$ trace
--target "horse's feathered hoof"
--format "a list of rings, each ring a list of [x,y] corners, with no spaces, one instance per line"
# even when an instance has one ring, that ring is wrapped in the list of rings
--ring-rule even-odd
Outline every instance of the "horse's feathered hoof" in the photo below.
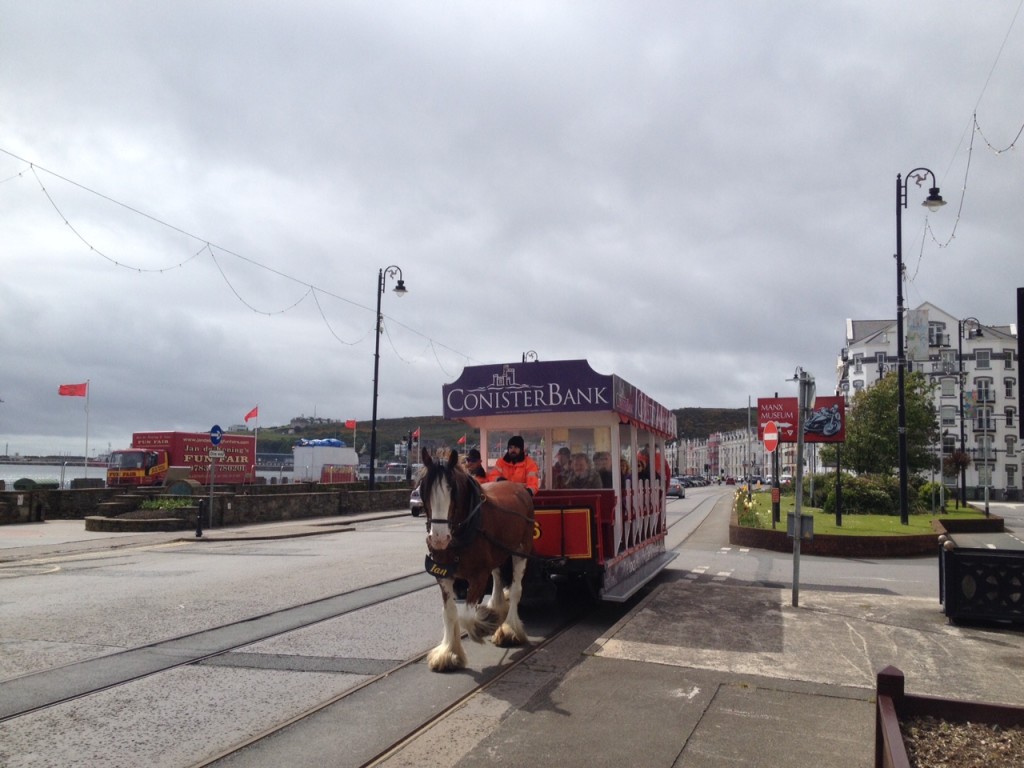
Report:
[[[471,640],[477,643],[482,643],[486,637],[497,630],[503,620],[503,616],[486,606],[481,605],[467,618],[463,620],[462,625]]]
[[[508,624],[502,624],[494,633],[492,637],[492,643],[497,647],[512,647],[524,645],[527,641],[525,635],[521,636],[514,631]]]
[[[429,670],[436,672],[448,672],[458,670],[464,668],[467,662],[465,655],[455,652],[450,648],[442,645],[434,648],[428,654],[427,659]]]

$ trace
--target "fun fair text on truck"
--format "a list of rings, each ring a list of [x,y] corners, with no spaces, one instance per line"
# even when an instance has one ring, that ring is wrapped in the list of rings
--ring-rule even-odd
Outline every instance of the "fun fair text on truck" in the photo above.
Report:
[[[149,486],[162,485],[170,467],[186,467],[190,470],[188,478],[204,485],[210,482],[210,470],[213,459],[209,455],[212,445],[209,433],[197,433],[166,431],[133,433],[132,448],[111,452],[107,473],[107,486]],[[255,436],[224,434],[215,449],[224,452],[224,457],[216,459],[215,479],[216,483],[235,484],[255,482]]]

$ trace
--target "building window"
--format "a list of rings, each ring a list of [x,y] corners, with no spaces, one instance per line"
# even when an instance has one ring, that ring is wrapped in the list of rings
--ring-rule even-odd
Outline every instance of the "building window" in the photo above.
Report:
[[[876,352],[875,357],[876,368],[879,381],[883,378],[884,373],[887,369],[886,360],[886,352]]]
[[[940,380],[940,387],[941,397],[952,397],[957,394],[956,383],[956,379],[948,377],[946,377]]]
[[[940,359],[942,363],[942,371],[946,373],[950,373],[958,369],[957,368],[956,351],[952,349],[942,349],[940,353]]]
[[[992,475],[992,469],[990,465],[978,463],[977,468],[979,485],[983,487],[991,487]]]
[[[1007,457],[1014,456],[1015,454],[1016,436],[1012,435],[1006,435],[1005,438],[1006,453]]]
[[[1004,409],[1005,426],[1009,428],[1015,426],[1015,415],[1016,411],[1013,407],[1009,407]]]
[[[993,458],[993,437],[988,434],[976,435],[976,458],[979,463],[989,461]]]
[[[994,396],[992,388],[992,380],[988,378],[980,378],[975,379],[976,397],[976,402],[981,403],[994,403]]]
[[[976,369],[991,369],[991,350],[987,349],[981,349],[975,351]]]
[[[1017,469],[1016,465],[1009,464],[1005,467],[1007,482],[1007,488],[1017,488],[1016,468]]]
[[[858,373],[858,374],[863,372],[863,354],[855,354],[853,359],[854,367],[854,373]]]
[[[928,328],[929,342],[929,346],[943,346],[943,344],[947,343],[947,338],[944,332],[945,328],[945,324],[940,322],[930,322]]]
[[[1015,396],[1014,392],[1015,390],[1015,379],[1011,378],[1004,378],[1004,396],[1008,399],[1013,399]]]
[[[1014,351],[1011,349],[1004,349],[1003,352],[1004,364],[1004,368],[1009,370],[1013,368],[1014,356]]]
[[[956,437],[952,435],[942,435],[942,448],[943,454],[948,455],[953,453],[956,449]]]
[[[995,428],[991,407],[984,406],[976,409],[976,413],[974,429],[978,432],[993,432]],[[979,443],[982,438],[978,437]]]
[[[941,416],[941,426],[947,427],[950,426],[955,426],[956,422],[956,407],[952,405],[943,405],[940,410]]]

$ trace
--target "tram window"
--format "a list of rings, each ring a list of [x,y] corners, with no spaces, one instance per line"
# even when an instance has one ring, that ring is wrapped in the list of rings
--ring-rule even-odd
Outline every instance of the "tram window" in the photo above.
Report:
[[[601,465],[607,467],[611,462],[611,430],[607,427],[564,428],[554,428],[551,433],[552,449],[552,458],[550,468],[550,485],[543,485],[554,489],[574,487],[580,488],[585,487],[613,487],[611,471],[606,469],[605,475],[597,474],[598,478],[607,477],[607,483],[594,481],[591,471],[597,471],[594,465],[602,455],[606,457]],[[583,458],[577,459],[578,454]]]

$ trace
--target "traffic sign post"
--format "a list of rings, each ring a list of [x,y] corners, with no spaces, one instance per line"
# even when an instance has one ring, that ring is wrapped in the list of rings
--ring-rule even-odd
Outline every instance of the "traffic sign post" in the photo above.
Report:
[[[221,442],[223,435],[223,431],[219,425],[215,424],[210,431],[210,437],[211,443],[214,448],[209,451],[208,455],[211,464],[210,469],[210,485],[207,526],[212,529],[212,523],[214,496],[215,475],[217,458],[225,458],[225,451],[216,448]],[[197,536],[202,535],[197,529]]]
[[[773,454],[773,467],[771,505],[772,524],[773,530],[780,519],[781,513],[778,471],[778,456],[776,452],[779,442],[779,433],[777,424],[773,419],[764,423],[762,440],[765,449],[768,453]]]

